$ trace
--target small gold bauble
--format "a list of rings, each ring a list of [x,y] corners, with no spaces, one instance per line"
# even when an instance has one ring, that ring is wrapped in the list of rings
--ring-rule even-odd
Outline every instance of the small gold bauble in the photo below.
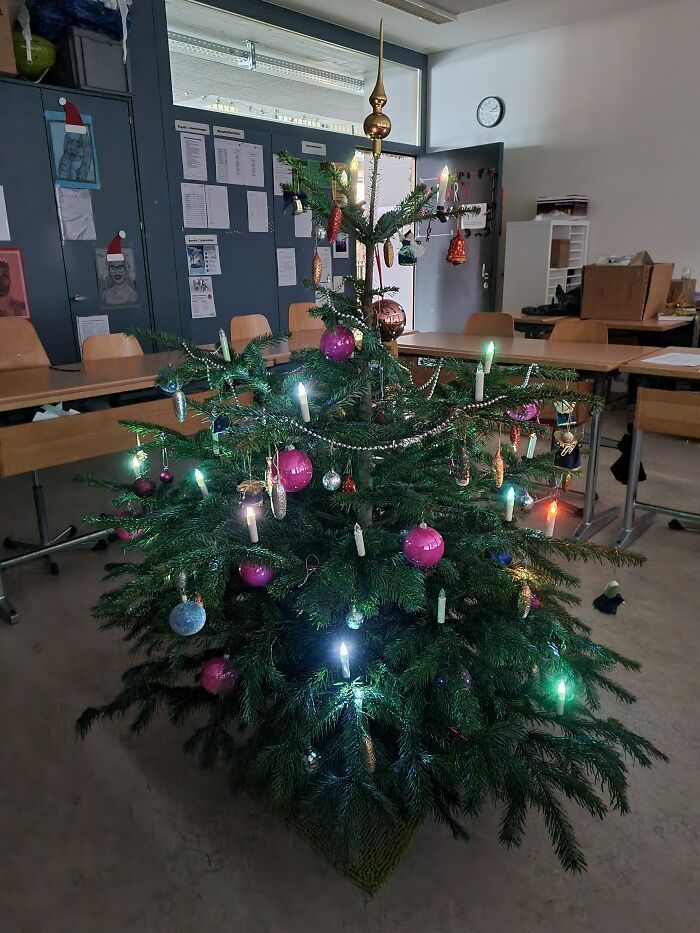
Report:
[[[364,133],[368,138],[375,139],[384,139],[389,136],[391,129],[391,120],[386,114],[379,112],[373,112],[365,118],[363,126]]]

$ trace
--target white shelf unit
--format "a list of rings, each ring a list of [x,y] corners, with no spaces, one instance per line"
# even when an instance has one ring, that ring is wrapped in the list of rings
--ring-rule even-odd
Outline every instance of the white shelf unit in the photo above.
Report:
[[[557,218],[518,222],[508,222],[506,230],[506,239],[502,306],[504,311],[515,311],[527,306],[537,306],[550,303],[555,296],[557,284],[567,291],[581,284],[583,271],[587,258],[589,224],[587,220]],[[552,241],[557,239],[569,240],[570,247],[569,264],[567,268],[554,268],[550,266]]]

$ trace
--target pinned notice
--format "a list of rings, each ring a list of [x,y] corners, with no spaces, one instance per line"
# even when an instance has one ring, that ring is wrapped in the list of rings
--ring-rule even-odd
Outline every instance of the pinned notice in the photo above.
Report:
[[[213,293],[212,280],[210,276],[196,276],[189,279],[191,309],[191,314],[192,318],[208,318],[216,316],[215,302]]]
[[[268,211],[267,192],[249,191],[247,193],[248,217],[248,226],[249,232],[262,232],[267,233],[269,230]]]
[[[296,261],[295,248],[277,248],[277,255],[278,286],[294,286],[297,284]]]
[[[181,133],[180,137],[183,177],[188,180],[207,181],[208,177],[207,173],[205,136],[185,133]]]

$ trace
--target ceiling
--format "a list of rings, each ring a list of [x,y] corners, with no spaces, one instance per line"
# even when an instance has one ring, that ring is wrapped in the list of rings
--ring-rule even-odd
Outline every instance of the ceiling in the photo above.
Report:
[[[458,16],[456,22],[443,25],[430,24],[408,13],[397,11],[374,0],[309,0],[288,0],[277,4],[366,34],[377,34],[379,17],[384,17],[386,41],[424,52],[442,51],[476,43],[610,15],[656,5],[670,0],[429,0],[433,5]]]

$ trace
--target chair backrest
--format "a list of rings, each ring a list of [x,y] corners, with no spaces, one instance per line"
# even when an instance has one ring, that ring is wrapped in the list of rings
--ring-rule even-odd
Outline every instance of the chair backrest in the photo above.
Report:
[[[143,351],[137,339],[124,333],[113,333],[89,336],[85,338],[82,347],[83,362],[141,356]]]
[[[50,366],[50,361],[34,328],[27,319],[18,317],[1,317],[0,322],[0,370],[13,370],[26,369]]]
[[[503,312],[474,312],[467,320],[464,330],[465,335],[499,337],[514,337],[514,324],[512,316]]]
[[[322,319],[317,317],[311,317],[308,312],[316,307],[313,303],[305,302],[297,302],[289,305],[288,316],[288,330],[293,333],[300,331],[315,330],[320,330],[324,329],[324,324]]]
[[[700,440],[700,410],[697,404],[698,394],[690,391],[662,390],[640,387],[637,392],[634,425],[636,429],[659,434],[687,439]]]
[[[562,320],[556,323],[550,335],[550,340],[554,341],[608,344],[608,328],[603,322],[592,320],[582,320],[573,318]]]
[[[232,343],[239,342],[247,342],[256,337],[261,337],[271,334],[271,327],[266,317],[261,314],[250,314],[246,315],[242,315],[231,318],[230,325],[230,338]]]

